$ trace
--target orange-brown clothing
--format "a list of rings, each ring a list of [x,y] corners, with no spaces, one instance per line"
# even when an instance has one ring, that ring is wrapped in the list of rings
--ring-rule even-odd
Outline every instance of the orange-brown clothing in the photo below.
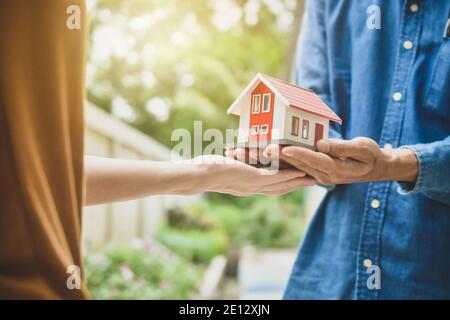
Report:
[[[69,276],[66,269],[73,264],[82,268],[80,249],[82,201],[83,197],[83,122],[85,39],[87,28],[86,8],[83,0],[1,0],[0,5],[0,298],[15,299],[81,299],[87,297],[85,288],[70,290],[66,283]],[[75,27],[80,21],[80,28]]]

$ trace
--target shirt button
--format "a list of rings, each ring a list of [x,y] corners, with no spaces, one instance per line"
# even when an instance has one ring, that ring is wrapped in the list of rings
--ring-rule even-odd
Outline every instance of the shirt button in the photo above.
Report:
[[[399,101],[402,99],[402,93],[400,92],[395,92],[393,95],[393,99],[398,102]]]
[[[373,199],[371,202],[371,207],[375,209],[379,208],[381,203],[380,202],[378,199]]]
[[[403,44],[404,49],[409,50],[413,48],[413,43],[410,41],[405,41]]]
[[[411,4],[410,7],[410,11],[414,13],[418,11],[419,10],[419,6],[418,5],[414,3],[415,4]]]
[[[363,261],[363,265],[367,268],[370,268],[372,265],[372,260],[370,259],[366,259]]]

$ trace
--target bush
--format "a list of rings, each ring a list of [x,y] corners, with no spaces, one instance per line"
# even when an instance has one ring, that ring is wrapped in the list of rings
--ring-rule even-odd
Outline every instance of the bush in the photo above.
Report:
[[[219,203],[210,203],[202,202],[193,205],[189,208],[189,212],[195,212],[195,216],[205,216],[214,222],[215,228],[222,230],[228,237],[231,245],[237,245],[243,242],[242,232],[244,216],[243,211],[239,207],[225,203],[217,202]]]
[[[303,190],[299,190],[280,197],[255,196],[249,197],[229,197],[226,195],[211,195],[209,202],[203,205],[203,210],[205,214],[215,220],[218,225],[223,227],[230,238],[230,242],[235,245],[250,244],[261,247],[288,247],[297,246],[302,236],[305,226],[303,222],[305,216],[303,208],[304,198],[304,194]]]
[[[192,229],[189,230],[172,228],[171,226],[166,225],[161,228],[156,236],[156,239],[181,256],[182,256],[195,262],[208,262],[213,258],[218,255],[226,253],[228,248],[228,239],[225,233],[218,229],[205,230],[201,229],[200,230]]]
[[[142,248],[132,248],[113,246],[108,248],[103,252],[85,256],[85,266],[88,289],[93,299],[192,299],[196,297],[201,280],[201,270],[195,267],[191,263],[172,254],[165,249],[153,244],[146,243]]]
[[[300,221],[301,214],[299,206],[288,202],[286,203],[275,198],[268,198],[259,202],[244,213],[243,218],[243,238],[251,244],[262,247],[287,247],[297,245],[303,232],[303,227]]]
[[[162,225],[156,237],[159,241],[178,254],[195,262],[208,262],[215,256],[221,254],[228,255],[228,248],[236,248],[244,244],[250,244],[260,247],[288,247],[297,246],[303,232],[304,225],[300,222],[303,215],[301,204],[303,203],[303,193],[301,190],[282,197],[236,197],[231,200],[226,196],[222,197],[212,196],[208,202],[200,202],[192,205],[187,209],[175,208],[168,210],[166,224]]]
[[[209,230],[215,229],[224,232],[229,238],[230,245],[236,247],[245,244],[250,244],[262,247],[289,247],[298,245],[304,229],[304,225],[302,221],[304,214],[302,207],[303,201],[303,192],[300,190],[281,197],[266,197],[262,196],[246,197],[236,197],[231,201],[225,196],[223,197],[211,196],[208,202],[201,202],[193,205],[184,211],[184,215],[189,216],[193,219],[199,219],[199,221],[209,221]]]
[[[208,217],[204,215],[198,214],[191,210],[191,215],[183,209],[179,207],[175,207],[167,210],[167,217],[168,225],[175,228],[180,229],[194,229],[205,230],[213,228],[213,224]]]

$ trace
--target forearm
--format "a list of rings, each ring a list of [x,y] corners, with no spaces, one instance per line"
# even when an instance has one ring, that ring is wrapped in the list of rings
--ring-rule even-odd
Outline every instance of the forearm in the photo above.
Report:
[[[421,192],[430,198],[445,204],[450,205],[450,136],[445,139],[427,144],[419,144],[407,146],[392,151],[386,150],[383,151],[388,164],[384,180],[388,180],[397,181],[399,185],[398,191],[405,195]]]
[[[133,160],[113,159],[85,156],[85,177],[86,184],[85,205],[92,205],[112,202],[129,200],[157,194],[173,194],[184,195],[198,193],[207,190],[206,177],[207,166],[191,163],[179,163]]]
[[[381,179],[380,180],[400,181],[405,182],[414,183],[417,178],[419,167],[418,160],[416,154],[412,151],[408,149],[403,149],[395,149],[387,150],[383,149],[383,153],[385,158],[386,164],[386,169]]]

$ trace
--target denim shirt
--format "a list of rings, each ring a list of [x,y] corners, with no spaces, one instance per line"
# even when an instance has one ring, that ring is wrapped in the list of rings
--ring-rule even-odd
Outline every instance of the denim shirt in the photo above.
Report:
[[[450,38],[444,34],[450,13],[450,0],[354,0],[316,0],[307,2],[297,57],[297,84],[314,89],[343,120],[342,126],[333,126],[330,136],[346,139],[362,136],[372,138],[383,147],[387,145],[410,148],[416,153],[419,163],[419,174],[415,184],[404,184],[397,182],[380,182],[339,185],[329,191],[314,216],[302,244],[285,292],[285,299],[450,299]]]

